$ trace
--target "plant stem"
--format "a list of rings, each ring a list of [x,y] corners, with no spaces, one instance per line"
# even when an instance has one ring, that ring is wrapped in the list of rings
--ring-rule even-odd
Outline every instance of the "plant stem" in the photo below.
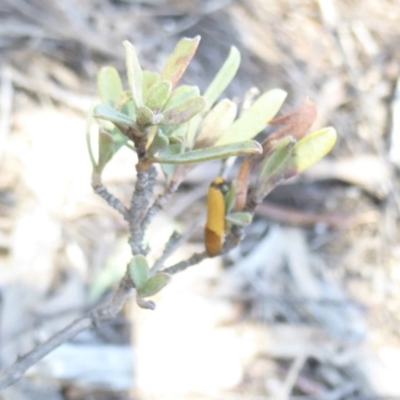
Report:
[[[182,181],[178,181],[173,181],[169,184],[164,193],[160,195],[148,210],[142,221],[142,230],[145,231],[151,222],[154,216],[163,209],[168,202],[171,197],[176,191]]]
[[[130,229],[131,236],[129,242],[132,250],[132,254],[145,254],[145,251],[143,247],[143,243],[144,231],[141,223],[145,213],[149,205],[155,183],[156,171],[153,165],[145,169],[138,163],[136,168],[137,170],[137,178],[133,195],[131,201],[131,205],[129,211],[130,215],[128,220]]]
[[[120,213],[124,218],[127,222],[129,219],[129,212],[128,210],[123,204],[120,200],[110,193],[98,178],[93,178],[92,181],[92,187],[95,192],[96,193],[106,201],[109,205]]]

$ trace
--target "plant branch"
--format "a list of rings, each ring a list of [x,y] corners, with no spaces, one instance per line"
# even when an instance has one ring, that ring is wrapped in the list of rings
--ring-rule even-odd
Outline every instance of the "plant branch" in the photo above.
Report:
[[[44,342],[23,356],[17,359],[15,363],[1,373],[0,378],[0,392],[21,378],[25,372],[52,351],[81,332],[91,327],[97,327],[100,323],[115,317],[121,310],[123,306],[132,293],[133,285],[131,279],[127,273],[121,281],[118,289],[110,301],[105,303],[88,313],[84,316],[79,318]]]
[[[224,245],[222,251],[218,254],[211,256],[206,251],[199,253],[195,253],[190,257],[186,260],[177,263],[170,267],[165,268],[161,271],[172,275],[176,273],[181,272],[189,267],[196,265],[202,261],[207,258],[211,258],[219,256],[227,253],[231,250],[237,246],[244,237],[244,231],[243,227],[237,226],[232,226],[228,235],[226,236]],[[154,264],[158,266],[159,260]]]
[[[155,262],[151,269],[151,273],[153,274],[159,271],[159,270],[162,266],[166,260],[181,243],[182,241],[182,235],[181,235],[176,231],[174,231],[170,237],[166,245],[162,254]]]
[[[123,204],[120,200],[110,193],[102,183],[99,178],[92,178],[92,187],[95,192],[96,193],[105,200],[108,204],[122,215],[127,222],[129,219],[129,212],[127,208]]]
[[[145,231],[151,222],[154,216],[163,209],[168,202],[171,197],[177,190],[182,180],[177,181],[171,181],[164,193],[160,195],[149,209],[143,219],[142,224],[142,230]]]
[[[132,281],[127,271],[121,281],[117,290],[110,301],[106,302],[79,318],[25,355],[20,358],[11,366],[3,371],[0,377],[0,391],[4,389],[20,379],[27,370],[52,351],[81,332],[89,328],[98,326],[103,322],[107,321],[115,317],[121,310],[128,299],[131,295],[134,288]],[[173,275],[199,263],[210,256],[205,251],[203,252],[194,254],[189,258],[163,270],[163,272]],[[238,227],[233,227],[226,240],[223,250],[220,254],[224,254],[236,246],[243,237],[243,229]],[[174,233],[166,247],[165,252],[153,267],[159,269],[162,264],[170,253],[185,236],[180,236]]]
[[[160,272],[171,274],[169,275],[171,275],[175,274],[184,270],[191,266],[193,266],[199,263],[205,259],[210,257],[206,251],[199,253],[195,253],[190,257],[188,259],[175,264],[173,266],[166,268]]]
[[[41,344],[25,355],[17,360],[12,366],[2,372],[0,379],[0,391],[3,390],[21,378],[25,372],[53,350],[79,333],[93,325],[93,322],[90,316],[84,316],[74,321],[62,330],[57,333],[45,342]]]
[[[204,218],[204,213],[201,213],[191,225],[183,234],[179,234],[175,231],[171,236],[165,247],[163,254],[156,261],[151,269],[151,273],[155,273],[159,271],[162,266],[169,256],[180,246],[189,239],[197,228]]]

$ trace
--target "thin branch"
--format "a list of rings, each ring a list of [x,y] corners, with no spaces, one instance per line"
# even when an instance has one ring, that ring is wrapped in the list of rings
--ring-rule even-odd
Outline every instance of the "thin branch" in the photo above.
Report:
[[[161,271],[172,275],[174,274],[182,271],[186,269],[191,266],[193,266],[199,263],[205,259],[211,257],[205,251],[201,253],[195,253],[190,257],[186,260],[180,262],[170,267],[166,268]]]
[[[35,348],[30,352],[20,358],[11,366],[3,371],[0,377],[0,390],[4,389],[20,379],[27,370],[52,351],[81,332],[91,327],[97,326],[101,323],[109,320],[115,317],[121,310],[128,299],[131,295],[134,288],[132,281],[127,271],[122,279],[118,288],[111,300],[99,306],[84,316],[77,319],[65,328],[54,335],[49,339]],[[163,272],[173,275],[199,263],[205,259],[211,257],[205,252],[194,254],[186,260],[164,269]],[[238,244],[243,236],[243,229],[236,227],[232,227],[231,231],[227,237],[223,250],[220,255],[226,253]],[[175,247],[176,242],[182,238],[173,234],[172,239],[166,249]]]
[[[244,237],[244,231],[243,227],[236,226],[232,226],[230,231],[228,235],[226,236],[224,245],[222,251],[218,254],[211,256],[205,251],[201,253],[195,253],[190,257],[186,260],[182,261],[164,269],[161,271],[172,275],[176,273],[181,272],[189,267],[196,265],[202,261],[207,258],[211,258],[223,255],[227,253],[231,250],[237,246]]]
[[[97,326],[101,323],[115,317],[121,310],[123,306],[132,293],[133,284],[127,273],[121,281],[118,289],[110,301],[103,304],[86,315],[77,319],[65,328],[57,333],[25,355],[21,357],[11,366],[3,371],[0,377],[0,391],[4,389],[12,384],[22,377],[25,372],[31,367],[52,351],[81,332],[91,327]]]
[[[142,230],[145,231],[151,222],[154,216],[163,209],[168,202],[171,197],[176,191],[182,181],[173,181],[169,184],[164,193],[160,195],[149,209],[143,219],[142,224]]]
[[[151,273],[153,274],[159,271],[159,270],[162,266],[166,260],[181,243],[182,235],[181,235],[176,231],[174,231],[170,237],[166,245],[162,254],[156,261],[151,269]]]
[[[109,205],[120,213],[124,218],[127,222],[129,219],[129,213],[128,209],[124,206],[122,202],[108,191],[104,185],[98,180],[93,178],[92,183],[92,187],[95,192],[96,193],[106,201]]]
[[[93,322],[90,316],[84,316],[74,321],[65,328],[57,333],[52,337],[19,359],[10,367],[4,371],[0,377],[0,391],[3,390],[21,378],[26,371],[31,367],[56,348],[76,335],[86,329],[92,326]]]
[[[195,230],[197,229],[204,218],[204,213],[201,213],[191,225],[183,234],[179,234],[175,231],[171,236],[165,247],[164,251],[160,258],[156,261],[151,269],[151,273],[155,273],[159,271],[169,256],[179,247],[191,237]]]

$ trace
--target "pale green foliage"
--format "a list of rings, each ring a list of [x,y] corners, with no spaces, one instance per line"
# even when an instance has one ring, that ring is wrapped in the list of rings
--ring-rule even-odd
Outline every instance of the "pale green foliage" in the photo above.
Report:
[[[128,271],[131,279],[136,289],[137,295],[137,301],[140,306],[144,306],[144,308],[153,308],[151,303],[142,300],[145,298],[156,294],[166,286],[171,281],[171,276],[165,273],[157,273],[151,276],[149,267],[146,258],[142,255],[135,255],[128,264]]]
[[[222,133],[220,138],[216,141],[215,145],[220,145],[237,142],[253,138],[264,129],[268,122],[276,115],[283,103],[288,93],[280,89],[273,89],[259,96],[249,109],[244,112],[239,119],[234,122],[226,131]]]
[[[252,214],[248,212],[236,212],[234,213],[230,213],[225,216],[225,220],[234,225],[239,226],[246,226],[250,224],[252,220]]]
[[[177,164],[199,162],[215,158],[223,158],[233,155],[260,153],[260,147],[250,140],[265,127],[267,121],[275,115],[286,95],[282,90],[275,90],[265,93],[236,121],[237,105],[228,99],[222,99],[214,108],[212,106],[234,77],[240,64],[240,54],[236,48],[232,48],[227,59],[202,96],[197,86],[185,85],[176,86],[196,51],[200,38],[190,39],[184,38],[179,42],[166,62],[161,74],[149,71],[142,70],[134,47],[130,42],[124,41],[129,89],[124,91],[118,72],[112,67],[103,67],[98,76],[98,92],[102,103],[94,108],[93,114],[113,140],[113,153],[128,142],[130,132],[137,136],[147,136],[146,148],[154,162]],[[108,147],[100,153],[106,153],[108,157],[102,157],[101,168],[97,167],[97,171],[102,170],[107,162],[112,158],[110,143],[102,140],[99,145]],[[177,152],[177,143],[182,144]]]
[[[305,135],[316,117],[316,106],[309,99],[291,113],[275,118],[287,96],[286,92],[280,89],[273,89],[261,94],[247,109],[241,110],[237,103],[227,98],[219,99],[236,74],[240,64],[240,52],[233,46],[226,60],[203,94],[197,85],[177,85],[194,55],[200,40],[199,36],[180,40],[166,61],[161,73],[142,69],[134,46],[127,41],[123,42],[126,54],[126,64],[128,88],[124,88],[117,70],[111,66],[100,69],[97,80],[98,93],[101,103],[95,106],[89,114],[86,131],[89,153],[93,168],[93,178],[100,182],[103,169],[121,147],[125,145],[138,153],[143,170],[156,163],[160,164],[168,178],[180,182],[192,164],[214,159],[222,159],[234,156],[244,156],[246,162],[242,163],[244,173],[233,181],[225,198],[225,222],[228,230],[251,224],[254,207],[245,205],[256,205],[280,182],[305,170],[322,158],[331,150],[336,140],[336,131],[330,127]],[[155,303],[144,299],[159,292],[171,279],[170,275],[160,272],[152,274],[146,259],[143,255],[135,255],[128,264],[128,273],[137,292],[137,302],[140,307],[152,309]],[[269,124],[283,126],[261,145],[253,139]],[[90,126],[94,116],[99,125],[97,159],[91,147]],[[236,200],[243,197],[243,205],[238,207]],[[246,195],[250,196],[250,201],[246,204]],[[232,211],[236,201],[236,212]]]
[[[263,160],[259,171],[257,175],[257,182],[255,190],[255,196],[261,200],[278,184],[282,181],[300,173],[314,164],[330,152],[336,142],[337,134],[334,128],[328,127],[309,134],[295,143],[290,136],[284,137],[276,144],[271,154]]]

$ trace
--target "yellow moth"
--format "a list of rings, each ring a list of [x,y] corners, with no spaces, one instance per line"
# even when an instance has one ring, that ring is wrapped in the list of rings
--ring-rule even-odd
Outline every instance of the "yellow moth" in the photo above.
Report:
[[[225,223],[225,217],[226,209],[224,196],[228,191],[230,187],[229,183],[222,177],[216,177],[208,189],[207,200],[207,217],[205,229],[205,245],[207,253],[212,256],[217,255],[222,250],[224,237]]]

